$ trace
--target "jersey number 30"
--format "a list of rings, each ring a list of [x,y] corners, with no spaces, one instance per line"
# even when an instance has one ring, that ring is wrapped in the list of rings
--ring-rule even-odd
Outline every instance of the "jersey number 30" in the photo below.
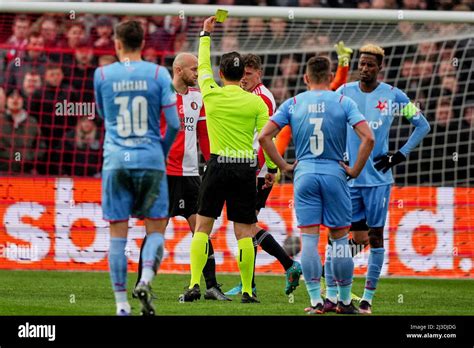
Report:
[[[310,151],[316,156],[318,156],[322,154],[324,149],[324,135],[321,129],[323,120],[322,118],[309,118],[310,124],[314,125],[313,135],[311,136],[310,137]]]
[[[144,136],[148,130],[147,99],[142,96],[135,96],[131,102],[132,110],[131,114],[128,107],[129,105],[129,97],[117,97],[114,99],[114,103],[119,106],[119,111],[117,117],[117,132],[120,137],[129,137],[132,133],[136,136]]]

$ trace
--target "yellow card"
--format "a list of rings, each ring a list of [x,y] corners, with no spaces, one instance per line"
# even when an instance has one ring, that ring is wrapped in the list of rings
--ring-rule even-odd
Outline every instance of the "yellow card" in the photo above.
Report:
[[[215,17],[216,15],[216,21],[220,23],[224,22],[226,19],[228,15],[228,11],[227,10],[219,9],[216,12]]]

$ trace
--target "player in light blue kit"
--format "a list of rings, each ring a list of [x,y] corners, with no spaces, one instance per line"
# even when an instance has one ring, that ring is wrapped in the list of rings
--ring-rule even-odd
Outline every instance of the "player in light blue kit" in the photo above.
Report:
[[[380,275],[383,264],[385,250],[383,241],[383,233],[389,205],[390,191],[393,181],[391,168],[401,162],[405,161],[410,151],[414,149],[430,131],[429,124],[418,108],[414,105],[402,91],[385,83],[377,81],[377,77],[382,67],[384,52],[382,48],[369,43],[361,48],[358,68],[360,75],[360,81],[349,83],[340,87],[336,92],[353,99],[367,120],[374,133],[375,139],[375,147],[359,177],[349,182],[352,204],[352,230],[355,243],[363,246],[370,244],[370,253],[364,293],[359,306],[360,313],[370,314],[374,294]],[[405,117],[415,128],[405,145],[394,154],[388,152],[390,126],[395,117]],[[330,267],[325,267],[327,291],[326,309],[334,308],[337,297],[336,283]],[[360,142],[355,132],[349,129],[347,143],[350,166],[355,163]],[[328,257],[327,262],[332,262]]]
[[[118,315],[131,315],[131,310],[127,298],[127,259],[125,252],[128,230],[128,221],[131,216],[145,219],[147,242],[142,253],[143,261],[143,273],[135,291],[142,304],[142,315],[155,315],[155,310],[152,303],[151,283],[155,274],[153,267],[155,263],[160,264],[164,248],[164,235],[168,214],[168,190],[165,172],[165,159],[180,126],[176,108],[176,96],[172,88],[170,76],[166,68],[141,60],[141,51],[144,45],[143,31],[138,21],[129,21],[117,25],[115,32],[115,49],[120,62],[98,68],[94,76],[94,87],[97,107],[100,115],[104,118],[106,132],[104,146],[104,159],[102,175],[102,206],[104,219],[110,221],[110,235],[109,264],[112,284],[115,295]],[[167,131],[164,137],[160,136],[160,115],[163,110],[167,124]]]
[[[341,295],[336,312],[343,314],[356,314],[357,310],[351,300],[351,291],[354,266],[348,243],[348,235],[351,219],[351,205],[349,189],[346,177],[357,177],[362,169],[373,147],[373,136],[363,115],[359,112],[355,103],[350,99],[330,91],[329,85],[333,78],[330,68],[331,63],[327,57],[313,57],[308,61],[304,78],[309,90],[284,102],[262,131],[259,139],[261,146],[282,171],[291,171],[294,165],[287,164],[278,152],[272,140],[285,125],[290,124],[295,145],[297,164],[295,171],[294,188],[296,216],[302,235],[302,249],[301,262],[306,285],[311,301],[311,306],[305,310],[311,314],[323,314],[324,308],[320,290],[320,280],[322,273],[322,263],[318,252],[319,226],[322,224],[328,227],[334,248],[338,253],[331,259],[337,281],[337,286]],[[348,123],[352,127],[361,140],[356,160],[351,167],[342,167],[343,155],[346,148],[347,130]]]

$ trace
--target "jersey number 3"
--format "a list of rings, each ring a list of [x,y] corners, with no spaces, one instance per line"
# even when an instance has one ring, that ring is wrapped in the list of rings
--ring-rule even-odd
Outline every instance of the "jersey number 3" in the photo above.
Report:
[[[117,97],[114,99],[114,103],[119,106],[119,111],[117,117],[117,132],[120,137],[128,137],[132,135],[132,131],[134,136],[144,136],[148,130],[148,116],[147,114],[148,110],[147,99],[142,96],[137,96],[132,99],[131,106],[132,112],[129,111],[129,97]]]
[[[322,118],[309,118],[310,124],[314,125],[313,135],[311,136],[310,137],[310,151],[316,156],[318,156],[322,154],[324,149],[324,135],[321,129],[323,120]]]

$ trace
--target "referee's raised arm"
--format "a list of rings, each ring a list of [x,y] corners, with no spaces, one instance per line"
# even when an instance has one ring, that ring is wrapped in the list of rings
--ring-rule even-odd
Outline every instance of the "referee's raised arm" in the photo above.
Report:
[[[214,88],[219,88],[213,77],[213,73],[211,63],[210,49],[211,45],[211,40],[210,36],[212,31],[213,31],[216,20],[215,16],[210,17],[204,22],[203,29],[200,34],[199,50],[198,55],[198,83],[201,90],[202,95],[208,94]]]
[[[212,230],[214,222],[220,215],[225,202],[227,207],[227,218],[234,223],[234,230],[238,243],[239,250],[237,259],[242,281],[242,303],[258,302],[252,291],[252,283],[255,254],[252,238],[254,234],[253,224],[257,222],[256,213],[256,173],[258,161],[252,145],[256,128],[261,128],[268,119],[268,108],[260,97],[244,90],[239,86],[244,73],[244,62],[242,56],[237,52],[224,53],[220,59],[219,74],[224,87],[219,87],[213,78],[210,56],[211,35],[216,21],[215,16],[205,20],[200,37],[198,64],[198,80],[205,106],[211,156],[200,189],[195,232],[192,240],[190,253],[191,265],[191,278],[188,290],[184,293],[184,302],[192,301],[201,297],[199,286],[201,275],[209,254],[208,237]]]

